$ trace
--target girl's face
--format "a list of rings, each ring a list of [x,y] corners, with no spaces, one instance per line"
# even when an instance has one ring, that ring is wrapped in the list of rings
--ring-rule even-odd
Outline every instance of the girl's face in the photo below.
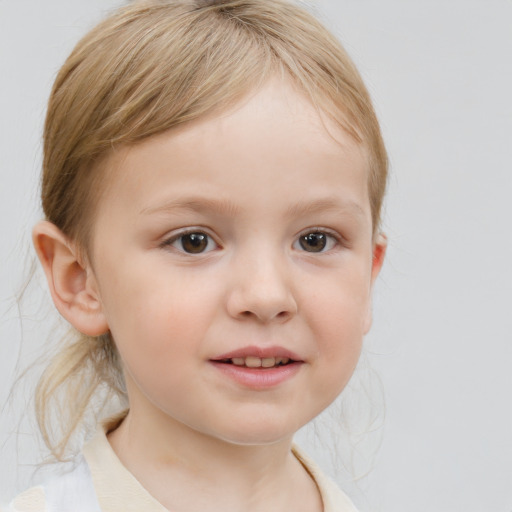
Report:
[[[111,177],[96,218],[92,251],[92,274],[104,314],[124,364],[132,417],[197,433],[237,444],[264,444],[286,439],[330,404],[346,385],[358,360],[363,337],[371,323],[370,289],[382,262],[384,246],[373,244],[365,152],[340,129],[321,117],[307,99],[286,82],[274,80],[223,115],[199,120],[116,152],[107,163]]]

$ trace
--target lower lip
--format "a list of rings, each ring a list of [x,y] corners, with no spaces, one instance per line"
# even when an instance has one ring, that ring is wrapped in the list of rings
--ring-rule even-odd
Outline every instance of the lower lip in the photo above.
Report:
[[[243,366],[238,366],[233,364],[210,361],[212,365],[239,384],[249,388],[265,390],[277,386],[295,376],[300,370],[302,366],[303,362],[294,362],[283,366],[279,366],[272,368],[250,368]]]

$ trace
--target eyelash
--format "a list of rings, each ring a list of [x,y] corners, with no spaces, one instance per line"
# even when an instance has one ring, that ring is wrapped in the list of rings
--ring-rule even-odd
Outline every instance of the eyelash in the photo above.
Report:
[[[180,253],[193,255],[196,254],[204,254],[211,251],[215,249],[215,247],[206,251],[202,251],[195,253],[184,250],[183,245],[183,239],[188,235],[204,235],[207,239],[207,248],[212,242],[217,248],[219,245],[212,236],[207,233],[204,229],[198,228],[191,228],[180,232],[163,241],[160,245],[161,248],[166,248],[173,247],[173,245],[181,240],[181,244],[182,248],[174,247]]]
[[[294,241],[293,245],[294,249],[296,245],[302,245],[301,242],[305,237],[313,235],[325,235],[327,239],[326,246],[328,246],[330,241],[330,247],[324,251],[324,246],[318,251],[308,251],[304,250],[304,252],[314,254],[322,254],[327,253],[340,246],[346,245],[344,240],[341,235],[325,228],[314,227],[306,230],[299,234],[296,240]]]
[[[311,228],[300,233],[293,243],[292,247],[301,251],[314,254],[321,254],[329,252],[338,246],[346,244],[344,240],[338,233],[322,228]],[[186,251],[183,245],[183,239],[188,235],[203,235],[207,240],[206,249],[212,242],[218,249],[219,245],[212,236],[203,229],[199,228],[192,228],[182,231],[163,241],[160,245],[161,248],[167,248],[172,247],[181,240],[181,248],[174,247],[178,252],[189,255],[196,255],[208,253],[215,249],[215,247],[204,250],[199,250],[198,252]],[[326,236],[325,244],[317,251],[306,251],[302,243],[305,238],[312,235],[319,236]],[[324,250],[327,245],[328,249]]]

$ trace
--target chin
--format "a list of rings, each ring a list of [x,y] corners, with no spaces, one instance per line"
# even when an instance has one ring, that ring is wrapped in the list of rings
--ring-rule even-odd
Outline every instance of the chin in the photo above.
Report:
[[[235,421],[231,426],[232,428],[222,434],[215,435],[223,441],[234,445],[245,446],[260,446],[271,445],[291,441],[296,431],[300,429],[303,425],[288,425],[278,424],[274,421],[265,421],[261,418],[257,418],[258,421],[248,423],[246,422],[236,424]]]

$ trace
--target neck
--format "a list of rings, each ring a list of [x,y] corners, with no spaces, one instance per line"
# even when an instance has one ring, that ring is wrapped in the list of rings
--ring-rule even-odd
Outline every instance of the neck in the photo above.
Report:
[[[148,414],[136,414],[132,410],[118,428],[109,435],[109,441],[121,461],[148,491],[169,510],[221,510],[225,512],[251,512],[287,510],[320,510],[318,492],[314,483],[291,451],[291,437],[272,444],[258,445],[244,445],[234,444],[194,430],[163,414],[157,421]]]

